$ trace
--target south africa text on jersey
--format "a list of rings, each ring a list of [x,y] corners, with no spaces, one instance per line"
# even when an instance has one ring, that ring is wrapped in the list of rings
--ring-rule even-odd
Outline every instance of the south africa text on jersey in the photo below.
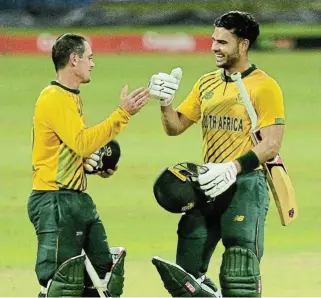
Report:
[[[239,118],[235,118],[227,116],[206,115],[203,118],[202,123],[202,127],[207,129],[207,128],[220,130],[224,130],[238,132],[243,131],[243,119]]]

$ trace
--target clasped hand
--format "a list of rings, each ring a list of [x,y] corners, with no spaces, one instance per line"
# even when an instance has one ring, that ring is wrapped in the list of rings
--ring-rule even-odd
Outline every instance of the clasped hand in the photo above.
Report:
[[[84,167],[87,172],[90,173],[94,171],[96,167],[99,167],[101,163],[101,158],[99,154],[99,150],[95,151],[97,152],[92,153],[89,157],[84,159]],[[108,178],[113,175],[116,170],[117,170],[118,166],[116,164],[115,170],[107,169],[107,171],[98,171],[96,174],[102,178]]]

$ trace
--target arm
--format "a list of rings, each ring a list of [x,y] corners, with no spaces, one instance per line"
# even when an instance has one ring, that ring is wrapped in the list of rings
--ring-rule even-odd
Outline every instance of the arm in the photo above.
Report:
[[[50,120],[50,125],[62,142],[66,144],[66,145],[80,156],[87,157],[92,153],[102,147],[117,136],[124,128],[127,124],[131,115],[121,108],[117,108],[109,117],[102,122],[92,127],[87,128],[83,120],[76,109],[77,108],[70,105],[60,104],[51,115]]]
[[[80,156],[87,157],[94,152],[105,145],[119,134],[127,124],[131,116],[138,112],[148,101],[149,97],[149,90],[142,88],[138,88],[127,96],[127,85],[122,89],[120,106],[106,119],[102,122],[92,127],[87,128],[74,100],[70,97],[58,92],[49,92],[43,99],[39,107],[39,113],[43,119],[44,123],[54,131],[61,140],[66,145]]]
[[[278,154],[280,150],[284,132],[284,125],[270,125],[272,126],[263,127],[260,131],[261,136],[263,140],[252,149],[257,156],[260,161],[261,165],[262,164],[269,160],[273,158]]]
[[[171,105],[167,106],[165,106],[161,107],[161,118],[163,125],[165,131],[167,135],[172,136],[176,136],[182,133],[194,123],[194,122],[182,114],[173,109]]]
[[[158,73],[157,75],[153,75],[149,83],[151,95],[158,99],[161,107],[161,118],[164,130],[168,136],[176,136],[184,132],[190,126],[201,118],[199,88],[199,80],[194,86],[192,90],[188,96],[176,110],[173,110],[172,103],[175,93],[179,86],[182,75],[182,71],[179,67],[172,70],[170,75],[163,73]]]
[[[260,133],[262,140],[261,142],[254,146],[252,150],[258,158],[260,164],[262,164],[269,160],[273,158],[278,154],[280,150],[284,132],[284,125],[271,125],[260,129]],[[239,161],[235,159],[234,163],[239,174],[241,171],[241,167]]]
[[[244,154],[249,157],[252,153],[253,165],[254,167],[254,159],[256,158],[258,164],[262,164],[276,156],[280,151],[284,130],[284,113],[283,94],[278,84],[274,80],[270,79],[265,82],[257,92],[254,103],[256,112],[257,112],[259,123],[261,141],[253,147],[249,154]],[[233,161],[239,173],[241,169],[239,161]]]

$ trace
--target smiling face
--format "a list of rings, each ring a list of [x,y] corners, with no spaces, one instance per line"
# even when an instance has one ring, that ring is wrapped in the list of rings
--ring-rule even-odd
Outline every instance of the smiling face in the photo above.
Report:
[[[89,83],[91,79],[91,71],[94,67],[95,65],[93,61],[93,55],[91,47],[88,42],[84,41],[84,51],[83,55],[80,56],[76,53],[72,53],[73,66],[73,70],[74,74],[79,78],[80,83]]]
[[[238,38],[234,33],[233,35],[233,30],[228,30],[223,27],[216,27],[212,36],[212,45],[211,49],[215,55],[216,61],[216,65],[221,68],[228,69],[234,68],[239,62],[242,58],[246,57],[248,46],[248,40]]]

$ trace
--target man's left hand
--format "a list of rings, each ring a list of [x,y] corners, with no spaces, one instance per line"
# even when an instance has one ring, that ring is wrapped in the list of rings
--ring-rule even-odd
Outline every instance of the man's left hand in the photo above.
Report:
[[[98,175],[102,178],[108,178],[112,176],[118,168],[118,166],[116,165],[114,170],[110,169],[107,169],[107,171],[98,171],[97,174]]]
[[[201,188],[205,194],[213,199],[221,194],[227,190],[231,185],[235,183],[237,175],[237,168],[233,162],[229,162],[225,163],[219,163],[217,164],[213,163],[209,163],[202,166],[209,170],[204,171],[199,174],[198,179]]]
[[[98,166],[101,159],[99,155],[99,150],[90,155],[89,157],[84,159],[84,167],[86,172],[90,174],[90,173],[94,171],[97,166]]]

